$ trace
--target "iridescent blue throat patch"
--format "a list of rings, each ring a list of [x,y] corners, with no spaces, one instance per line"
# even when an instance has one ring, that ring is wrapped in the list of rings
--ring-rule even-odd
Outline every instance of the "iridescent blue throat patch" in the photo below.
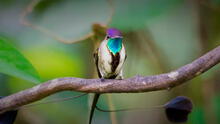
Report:
[[[116,54],[118,51],[119,53],[122,47],[122,38],[110,38],[108,41],[107,45],[109,50],[114,54]]]

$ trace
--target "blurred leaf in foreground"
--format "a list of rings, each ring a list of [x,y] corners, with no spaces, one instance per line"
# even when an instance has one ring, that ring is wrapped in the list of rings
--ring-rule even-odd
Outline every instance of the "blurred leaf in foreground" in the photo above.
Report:
[[[6,74],[20,78],[33,82],[37,83],[40,82],[40,79],[36,71],[29,61],[18,51],[10,44],[8,42],[9,40],[5,38],[1,37],[0,38],[0,72]]]

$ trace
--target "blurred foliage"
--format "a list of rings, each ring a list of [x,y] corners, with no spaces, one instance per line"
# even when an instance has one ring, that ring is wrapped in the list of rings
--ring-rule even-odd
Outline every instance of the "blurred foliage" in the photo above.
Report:
[[[163,14],[164,13],[168,12],[174,8],[179,6],[185,1],[181,0],[166,0],[168,1],[160,0],[138,0],[140,1],[126,0],[128,1],[118,0],[120,1],[115,1],[116,9],[115,8],[116,13],[113,19],[111,26],[116,27],[122,30],[129,32],[130,30],[143,29],[147,22],[154,20],[154,18],[159,16]]]
[[[78,56],[69,56],[68,53],[57,49],[50,46],[46,46],[42,47],[43,46],[37,46],[39,47],[34,47],[30,49],[26,49],[24,53],[26,53],[27,57],[33,63],[37,69],[39,73],[43,79],[50,79],[60,77],[64,77],[64,76],[68,77],[72,76],[77,77],[83,77],[84,68],[84,63],[81,58],[83,57]],[[40,48],[40,52],[39,50]]]
[[[206,123],[204,115],[204,110],[200,107],[195,107],[192,114],[191,115],[191,123],[194,124],[198,123],[201,124],[206,124]]]
[[[8,39],[1,37],[0,38],[0,72],[6,74],[8,74],[14,76],[31,81],[36,83],[38,82],[39,84],[40,80],[40,79],[36,71],[33,67],[29,62],[28,60],[24,58],[24,56],[20,53],[12,46],[8,43],[9,41]]]
[[[197,1],[169,0],[115,0],[115,14],[112,19],[110,26],[121,29],[124,35],[124,42],[128,56],[125,64],[124,73],[125,77],[130,77],[136,75],[151,75],[166,72],[175,69],[192,61],[199,56],[219,45],[220,35],[219,27],[220,13],[220,4],[219,0],[204,0],[202,3]],[[8,95],[33,86],[35,84],[29,82],[38,79],[37,72],[43,81],[59,77],[64,77],[68,76],[72,77],[93,78],[97,75],[94,66],[92,55],[94,49],[93,42],[89,40],[70,45],[57,42],[51,38],[46,36],[39,32],[28,27],[21,25],[19,21],[20,14],[30,1],[28,0],[19,1],[11,0],[0,0],[0,35],[4,36],[4,44],[9,45],[13,56],[17,55],[19,58],[12,57],[14,63],[10,64],[11,69],[7,68],[7,73],[0,75],[1,82],[0,95]],[[219,75],[219,64],[213,68],[213,69],[181,86],[174,88],[171,90],[146,93],[132,94],[113,94],[113,101],[116,108],[148,107],[163,104],[175,96],[180,95],[191,97],[195,107],[187,124],[220,124],[219,109],[220,104],[219,99],[220,82]],[[67,39],[77,39],[90,32],[92,24],[97,23],[106,24],[109,17],[111,8],[106,0],[42,0],[28,17],[29,20],[35,24],[42,26]],[[58,103],[41,105],[30,108],[22,109],[19,114],[15,124],[68,124],[72,123],[79,124],[87,123],[88,112],[87,97],[83,97],[78,99]],[[140,124],[152,123],[153,124],[170,124],[161,110],[156,111],[132,112],[124,112],[116,113],[119,123],[131,124],[133,122]],[[109,113],[104,113],[96,111],[94,118],[94,123],[101,124],[110,124]],[[63,98],[79,94],[74,92],[62,92],[45,99],[50,100],[56,98]],[[25,64],[21,64],[27,66],[28,70],[24,70],[13,65],[19,62],[20,58]],[[99,101],[99,106],[106,108],[108,107],[104,94]],[[6,58],[11,57],[5,54],[1,54]],[[0,62],[0,66],[7,67]],[[38,71],[34,72],[33,66]],[[0,51],[4,49],[0,45]],[[18,49],[17,51],[11,44]],[[5,75],[10,73],[11,76]]]
[[[58,4],[63,3],[61,2],[65,0],[42,0],[44,1],[40,1],[35,7],[34,11],[40,14],[41,13],[42,13],[55,4]]]

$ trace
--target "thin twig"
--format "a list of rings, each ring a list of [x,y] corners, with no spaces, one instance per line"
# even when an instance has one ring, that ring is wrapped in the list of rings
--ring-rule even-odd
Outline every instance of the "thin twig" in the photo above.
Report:
[[[107,94],[107,100],[109,108],[109,109],[113,109],[111,110],[115,109],[113,102],[112,95],[111,94]],[[116,113],[110,113],[110,117],[112,122],[112,124],[118,124],[117,118],[116,117]]]
[[[110,8],[110,15],[107,21],[107,23],[106,25],[110,26],[109,25],[112,21],[112,19],[115,13],[115,5],[113,0],[107,0]]]
[[[91,32],[87,34],[82,37],[75,40],[68,40],[62,37],[43,27],[32,23],[25,18],[32,12],[34,8],[40,1],[41,0],[33,0],[27,7],[23,12],[21,15],[20,21],[23,25],[31,27],[31,28],[40,32],[54,39],[55,40],[59,41],[66,44],[70,44],[75,43],[86,40],[90,39],[94,34],[95,33]]]

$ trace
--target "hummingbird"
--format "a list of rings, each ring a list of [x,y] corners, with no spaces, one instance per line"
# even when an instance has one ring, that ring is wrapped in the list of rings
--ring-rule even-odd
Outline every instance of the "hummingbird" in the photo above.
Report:
[[[98,74],[99,78],[101,78],[101,82],[102,81],[105,79],[123,79],[123,74],[122,69],[125,61],[127,57],[126,53],[125,48],[122,41],[123,39],[122,34],[118,29],[112,28],[108,28],[110,29],[107,29],[105,38],[104,39],[100,44],[99,48],[95,51],[94,56],[94,58]],[[96,108],[96,105],[100,96],[100,94],[95,94],[93,100],[90,112],[89,120],[89,124],[91,124],[95,108]]]

